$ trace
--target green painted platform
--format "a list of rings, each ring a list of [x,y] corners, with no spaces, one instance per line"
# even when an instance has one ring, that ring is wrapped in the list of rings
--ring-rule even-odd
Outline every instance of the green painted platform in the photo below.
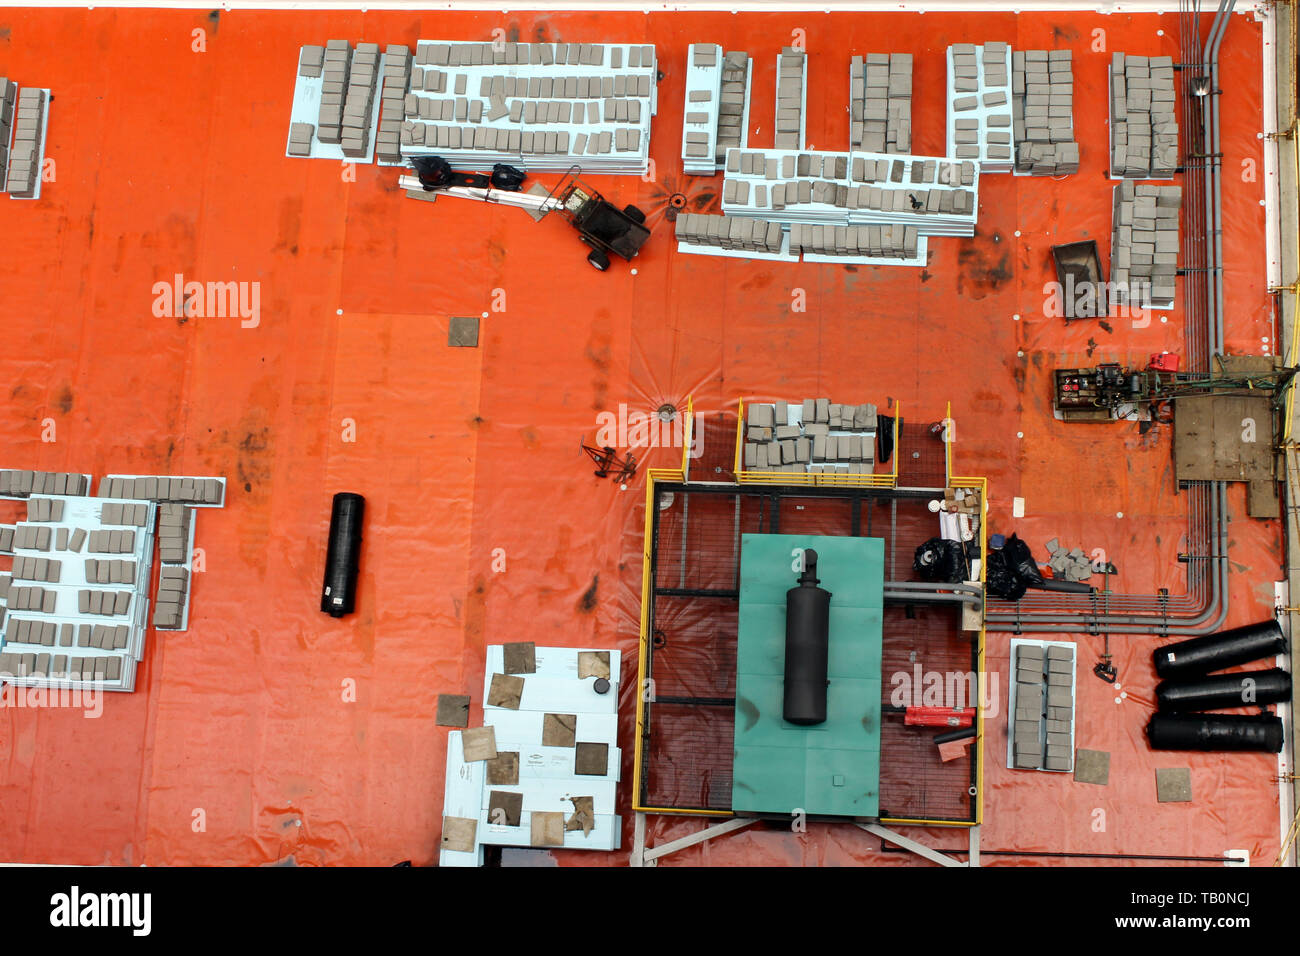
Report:
[[[882,539],[804,535],[746,535],[742,537],[732,809],[739,813],[789,815],[801,810],[809,816],[877,817],[879,805],[881,665],[884,548]],[[811,548],[817,551],[820,586],[830,591],[828,721],[812,727],[789,724],[782,719],[786,592],[797,584],[796,550]]]

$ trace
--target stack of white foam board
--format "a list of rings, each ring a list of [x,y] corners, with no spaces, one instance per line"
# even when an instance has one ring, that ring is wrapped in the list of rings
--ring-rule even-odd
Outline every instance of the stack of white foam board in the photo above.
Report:
[[[774,221],[815,225],[868,225],[914,227],[919,235],[973,235],[978,209],[978,171],[974,162],[943,158],[878,154],[736,149],[728,152],[723,190],[723,211],[730,216],[751,216]]]
[[[777,150],[799,150],[804,147],[806,140],[807,55],[804,51],[791,47],[785,47],[777,58],[777,78],[774,145]]]
[[[621,819],[615,809],[622,754],[617,746],[618,702],[621,664],[619,651],[536,646],[529,670],[508,672],[504,645],[488,646],[484,684],[484,727],[449,733],[441,866],[481,866],[483,845],[612,851],[621,845]],[[454,829],[458,837],[454,843],[447,838]]]
[[[950,46],[947,51],[947,117],[948,153],[958,158],[977,160],[983,173],[1005,173],[1013,170],[1013,119],[1011,73],[1011,48],[1004,42],[990,42],[983,45],[959,44]]]
[[[1171,179],[1177,169],[1179,134],[1172,58],[1168,56],[1150,57],[1114,53],[1109,73],[1110,89],[1110,172],[1113,179]]]
[[[1180,245],[1179,218],[1182,187],[1139,184],[1124,180],[1114,187],[1111,275],[1116,300],[1123,304],[1166,308],[1173,305],[1176,292],[1177,264]]]
[[[723,52],[720,45],[698,43],[688,46],[682,151],[683,169],[689,175],[712,175],[716,174],[717,138],[723,67]]]
[[[50,94],[50,90],[28,87],[24,87],[17,92],[12,122],[12,143],[7,140],[2,144],[8,146],[8,163],[4,178],[5,188],[13,199],[40,199]],[[11,92],[12,84],[6,84],[0,94],[6,96]]]
[[[370,163],[374,152],[374,131],[379,121],[380,99],[375,93],[378,77],[378,45],[358,42],[355,53],[347,40],[329,40],[325,47],[309,45],[300,48],[285,156]]]
[[[909,154],[911,146],[912,54],[868,54],[852,58],[850,72],[850,148],[870,152]]]
[[[1015,50],[1013,54],[1014,135],[1016,149],[1016,171],[1018,175],[1051,176],[1077,173],[1079,164],[1079,148],[1073,130],[1073,80],[1071,50]]]
[[[535,172],[565,172],[576,163],[587,173],[644,174],[648,168],[651,119],[657,107],[657,65],[653,45],[555,43],[465,43],[421,40],[417,47],[401,140],[402,156],[439,155],[459,169],[488,169],[497,163],[508,163]]]
[[[95,689],[130,692],[134,689],[137,663],[142,659],[147,626],[153,549],[152,525],[155,514],[152,502],[65,495],[32,495],[27,500],[28,520],[14,525],[9,539],[14,557],[12,573],[0,583],[0,678],[20,686]]]

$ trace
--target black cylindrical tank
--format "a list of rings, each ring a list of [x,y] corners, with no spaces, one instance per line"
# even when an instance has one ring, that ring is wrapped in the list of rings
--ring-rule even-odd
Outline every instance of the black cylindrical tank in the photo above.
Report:
[[[1205,714],[1185,714],[1155,713],[1146,728],[1151,749],[1158,750],[1199,751],[1258,751],[1276,753],[1281,751],[1283,744],[1283,729],[1281,719],[1270,715],[1248,716]]]
[[[1273,668],[1268,670],[1254,671],[1163,681],[1156,688],[1157,705],[1160,711],[1200,711],[1273,704],[1289,700],[1292,692],[1291,676],[1283,669]]]
[[[1156,671],[1161,678],[1185,677],[1205,674],[1285,652],[1287,644],[1277,620],[1270,620],[1160,647],[1152,653]]]
[[[351,493],[339,493],[334,496],[331,517],[321,604],[321,610],[336,618],[354,612],[365,500],[362,495]]]
[[[787,616],[784,681],[783,716],[787,722],[803,725],[813,725],[825,722],[827,715],[828,633],[831,592],[819,587],[816,574],[817,552],[807,548],[803,553],[804,569],[799,579],[799,585],[787,591]]]

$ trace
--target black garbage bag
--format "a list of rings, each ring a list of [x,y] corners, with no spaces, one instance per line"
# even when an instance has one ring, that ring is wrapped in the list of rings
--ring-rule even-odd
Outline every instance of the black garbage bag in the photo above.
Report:
[[[1012,566],[1005,551],[1001,549],[988,551],[985,569],[985,585],[987,592],[1003,600],[1018,601],[1026,591],[1026,585]]]
[[[1027,587],[1035,587],[1043,584],[1044,580],[1030,549],[1017,535],[1013,534],[1006,539],[1003,550],[1011,567]]]
[[[932,538],[916,549],[913,568],[925,579],[933,582],[958,583],[968,579],[968,567],[964,549],[961,543],[940,538]]]

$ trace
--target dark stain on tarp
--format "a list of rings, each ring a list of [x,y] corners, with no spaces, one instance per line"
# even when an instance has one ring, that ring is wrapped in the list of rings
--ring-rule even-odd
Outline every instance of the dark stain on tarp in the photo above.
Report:
[[[1000,234],[995,233],[988,240],[971,242],[959,251],[959,270],[957,280],[957,294],[978,300],[999,289],[1001,285],[1013,277],[1009,265],[1010,250],[1000,246]]]
[[[55,402],[57,408],[60,413],[65,415],[69,413],[73,407],[74,399],[73,393],[68,385],[64,385],[56,397]]]
[[[598,590],[599,574],[596,574],[593,578],[592,582],[588,589],[583,593],[579,603],[579,609],[584,613],[591,613],[597,606],[597,594]]]
[[[219,9],[213,9],[207,16],[214,37],[218,33],[221,13]]]
[[[302,196],[286,196],[280,205],[279,220],[279,234],[276,249],[288,251],[292,256],[298,256],[303,204]]]

